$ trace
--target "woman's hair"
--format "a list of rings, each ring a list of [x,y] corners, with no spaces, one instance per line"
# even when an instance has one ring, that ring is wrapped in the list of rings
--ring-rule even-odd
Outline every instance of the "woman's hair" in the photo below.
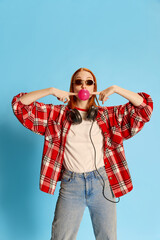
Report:
[[[91,73],[91,74],[93,77],[94,83],[95,81],[94,88],[94,92],[98,91],[97,90],[97,83],[95,75],[91,72],[92,71],[86,68],[78,68],[80,69],[76,70],[72,76],[70,86],[70,90],[68,91],[73,92],[74,92],[73,89],[73,82],[76,74],[81,71],[86,71],[90,73]],[[68,103],[68,107],[72,109],[74,109],[76,107],[76,103],[77,97],[73,95],[74,96],[69,96],[70,100]],[[99,104],[98,99],[97,99],[96,95],[92,95],[92,96],[89,100],[88,106],[88,110],[92,105],[96,107],[97,107],[96,103],[95,102],[95,98],[99,106]]]

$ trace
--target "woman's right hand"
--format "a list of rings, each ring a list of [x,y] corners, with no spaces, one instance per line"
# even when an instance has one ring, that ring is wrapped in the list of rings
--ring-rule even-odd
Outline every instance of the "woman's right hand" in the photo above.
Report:
[[[69,96],[74,95],[79,95],[77,93],[69,92],[68,92],[54,88],[53,87],[51,91],[51,95],[52,95],[56,97],[57,97],[57,99],[65,103],[69,102],[70,99]]]

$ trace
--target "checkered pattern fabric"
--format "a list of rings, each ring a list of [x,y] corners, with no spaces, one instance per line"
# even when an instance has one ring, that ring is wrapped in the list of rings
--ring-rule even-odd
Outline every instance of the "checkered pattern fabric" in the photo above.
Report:
[[[98,113],[96,120],[100,128],[101,128],[104,139],[104,162],[109,181],[115,197],[119,197],[124,195],[133,189],[132,182],[127,163],[124,150],[123,141],[132,137],[142,129],[145,123],[149,121],[151,117],[153,109],[153,102],[150,96],[146,93],[140,91],[139,95],[143,97],[143,102],[138,106],[134,106],[131,102],[121,105],[106,107],[98,106]],[[65,144],[67,135],[71,125],[66,118],[66,114],[69,109],[67,105],[57,105],[40,103],[36,101],[28,105],[24,105],[20,100],[20,97],[28,93],[22,92],[13,97],[12,104],[13,111],[18,120],[28,129],[38,134],[43,135],[45,139],[42,157],[40,176],[40,190],[53,195],[58,181],[61,181],[62,173],[64,169],[63,164]]]

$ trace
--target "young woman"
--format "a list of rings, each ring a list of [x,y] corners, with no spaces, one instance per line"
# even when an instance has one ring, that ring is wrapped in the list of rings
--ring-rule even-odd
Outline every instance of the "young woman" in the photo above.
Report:
[[[150,96],[145,92],[135,93],[115,85],[111,86],[100,92],[97,92],[97,83],[95,75],[88,68],[79,68],[73,75],[71,79],[70,91],[68,92],[57,89],[53,87],[28,93],[20,93],[13,98],[12,105],[14,113],[20,122],[26,127],[32,131],[45,137],[40,176],[40,190],[50,194],[54,194],[57,182],[61,180],[61,183],[52,226],[52,233],[51,240],[72,240],[76,238],[85,208],[88,207],[90,214],[96,240],[117,240],[116,198],[122,196],[131,191],[133,187],[132,182],[124,152],[123,141],[132,137],[142,129],[145,123],[149,121],[151,117],[153,109],[153,102]],[[108,107],[99,105],[96,94],[99,94],[99,99],[104,104],[110,95],[116,93],[129,100],[126,104]],[[45,104],[36,100],[48,95],[52,95],[68,105],[61,104],[59,105]],[[85,89],[89,91],[89,98],[82,101],[78,94],[81,89]],[[98,106],[94,103],[96,98]]]

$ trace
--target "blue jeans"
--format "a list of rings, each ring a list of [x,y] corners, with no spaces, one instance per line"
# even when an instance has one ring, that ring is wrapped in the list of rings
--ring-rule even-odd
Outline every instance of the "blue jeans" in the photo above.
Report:
[[[54,219],[52,225],[52,235],[51,240],[75,240],[77,235],[78,231],[83,215],[86,206],[88,207],[96,240],[117,240],[117,223],[116,208],[116,204],[108,201],[104,197],[102,192],[104,183],[96,170],[94,171],[83,173],[76,173],[66,170],[63,173],[60,187],[59,194],[54,215]],[[104,166],[98,169],[105,182],[105,189],[104,193],[107,198],[113,201],[117,201],[116,200],[111,190],[106,172]],[[86,237],[87,240],[87,234]]]

